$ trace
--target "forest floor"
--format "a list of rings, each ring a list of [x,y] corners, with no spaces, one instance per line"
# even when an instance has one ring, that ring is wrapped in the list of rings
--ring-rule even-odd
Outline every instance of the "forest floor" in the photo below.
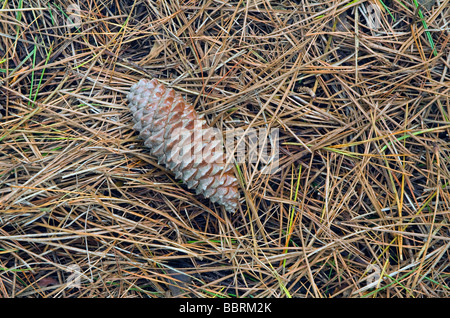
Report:
[[[0,297],[182,297],[231,298],[278,297],[450,297],[450,118],[450,1],[333,1],[193,1],[87,0],[68,5],[68,1],[15,0],[1,2],[0,26]],[[181,93],[210,124],[226,136],[239,131],[245,154],[230,161],[240,184],[240,205],[234,214],[191,191],[153,158],[134,130],[126,96],[131,86],[141,78],[156,78]],[[256,152],[248,135],[259,131],[263,146]]]

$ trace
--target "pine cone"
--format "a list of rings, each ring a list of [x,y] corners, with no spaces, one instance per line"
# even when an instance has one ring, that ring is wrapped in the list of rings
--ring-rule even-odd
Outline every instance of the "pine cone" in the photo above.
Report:
[[[142,79],[132,86],[128,95],[129,107],[133,115],[135,124],[133,128],[139,131],[145,145],[150,148],[151,154],[157,157],[159,164],[163,163],[168,169],[175,173],[175,177],[182,180],[189,189],[194,188],[197,194],[202,194],[212,202],[216,202],[224,206],[228,212],[234,212],[237,208],[239,196],[237,180],[233,173],[231,163],[225,168],[226,161],[223,151],[222,140],[215,130],[207,125],[206,121],[198,116],[193,106],[185,101],[180,94],[160,83],[156,79],[150,80]]]

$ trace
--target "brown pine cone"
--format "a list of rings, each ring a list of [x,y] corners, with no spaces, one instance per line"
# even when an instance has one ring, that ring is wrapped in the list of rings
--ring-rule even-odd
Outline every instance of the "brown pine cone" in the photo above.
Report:
[[[198,116],[193,106],[185,101],[180,94],[160,83],[155,79],[150,80],[142,79],[132,86],[128,95],[129,107],[133,114],[135,124],[133,128],[139,131],[145,145],[150,148],[150,152],[158,158],[158,162],[163,164],[174,173],[176,178],[181,178],[188,188],[196,188],[196,194],[202,194],[212,202],[216,202],[224,206],[228,212],[235,212],[239,201],[238,183],[230,164],[225,169],[226,159],[223,152],[222,140],[215,130],[207,125],[206,121]]]

